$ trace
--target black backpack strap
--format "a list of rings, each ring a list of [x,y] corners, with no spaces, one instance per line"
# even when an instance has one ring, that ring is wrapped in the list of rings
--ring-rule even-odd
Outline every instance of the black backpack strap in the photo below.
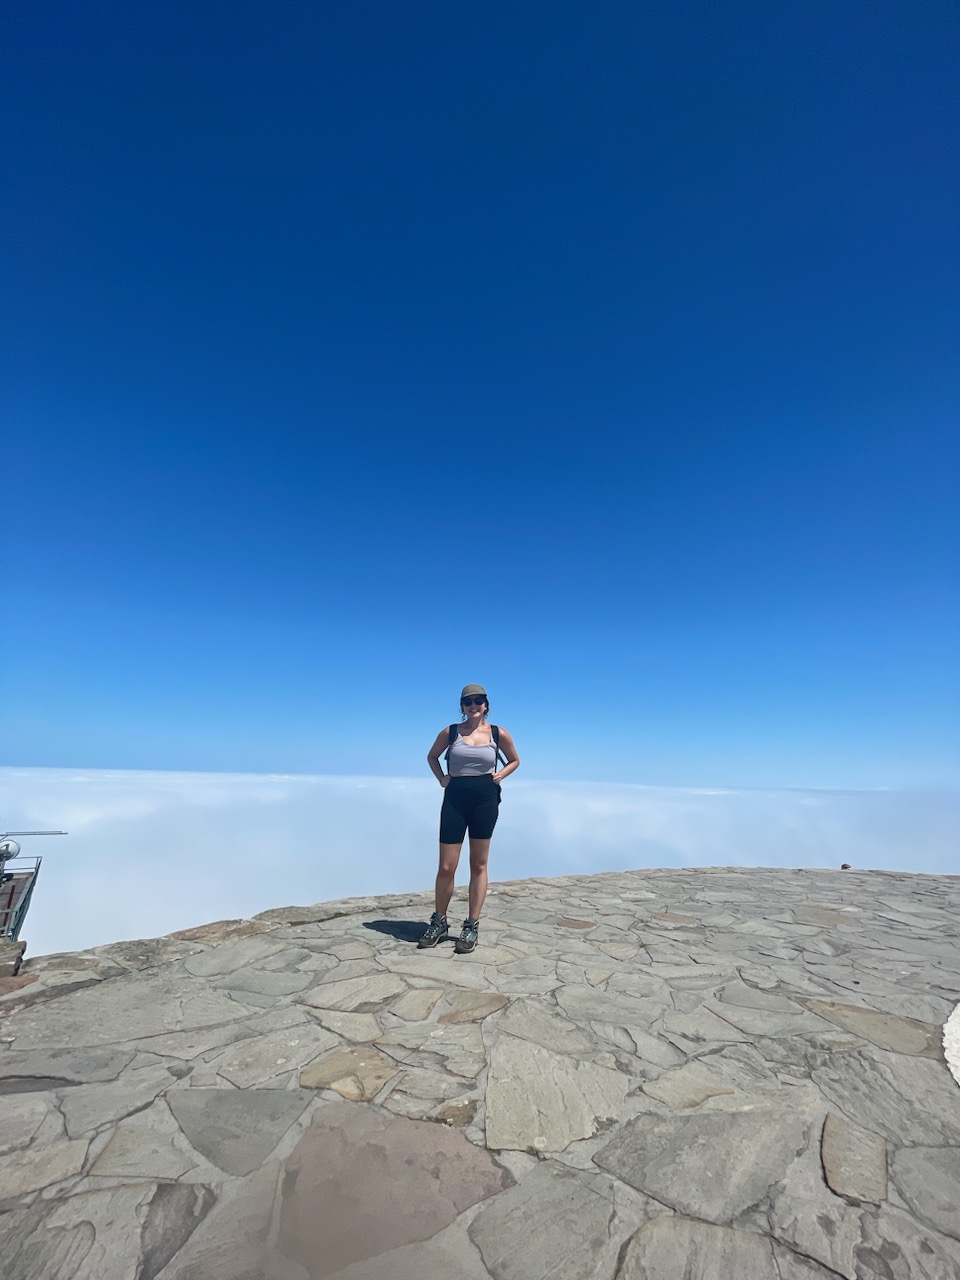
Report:
[[[458,735],[458,728],[457,724],[450,724],[448,731],[448,743],[446,752],[444,756],[445,762],[448,762],[450,750]]]

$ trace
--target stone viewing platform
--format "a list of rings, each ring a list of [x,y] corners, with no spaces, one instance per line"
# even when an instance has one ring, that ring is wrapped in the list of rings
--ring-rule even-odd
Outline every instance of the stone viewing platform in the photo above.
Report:
[[[493,884],[474,954],[453,955],[453,941],[417,950],[433,894],[369,898],[267,911],[251,921],[223,921],[160,938],[30,959],[0,983],[0,1275],[6,1280],[580,1280],[957,1280],[960,1275],[960,1089],[944,1056],[943,1028],[960,999],[960,879],[870,872],[746,869],[642,871]]]

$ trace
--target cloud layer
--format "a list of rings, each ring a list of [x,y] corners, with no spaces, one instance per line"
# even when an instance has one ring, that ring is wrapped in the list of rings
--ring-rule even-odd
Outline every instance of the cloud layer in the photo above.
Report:
[[[220,774],[0,768],[0,829],[63,828],[69,837],[23,840],[24,852],[43,855],[43,867],[23,935],[31,956],[154,935],[220,918],[251,915],[273,906],[312,903],[346,896],[429,888],[435,875],[439,789],[431,779]],[[851,792],[697,789],[586,783],[529,783],[508,781],[489,866],[494,880],[667,866],[712,866],[855,867],[935,873],[957,873],[956,832],[960,827],[960,795],[953,792]],[[466,855],[457,882],[466,882]]]

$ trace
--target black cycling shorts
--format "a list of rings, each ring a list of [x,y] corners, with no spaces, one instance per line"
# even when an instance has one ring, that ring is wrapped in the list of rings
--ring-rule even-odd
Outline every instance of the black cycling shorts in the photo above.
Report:
[[[468,829],[471,837],[477,839],[491,839],[497,820],[500,801],[500,786],[493,781],[492,774],[485,775],[452,777],[445,789],[440,818],[440,842],[444,844],[461,844]]]

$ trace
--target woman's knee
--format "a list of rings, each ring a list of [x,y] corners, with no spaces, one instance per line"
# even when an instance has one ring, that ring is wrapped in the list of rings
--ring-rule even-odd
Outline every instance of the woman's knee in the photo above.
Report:
[[[471,840],[470,851],[470,864],[471,874],[475,875],[486,871],[490,848],[490,839],[483,840]]]
[[[439,856],[439,873],[448,875],[455,874],[458,866],[461,850],[461,845],[449,845],[441,844]]]

